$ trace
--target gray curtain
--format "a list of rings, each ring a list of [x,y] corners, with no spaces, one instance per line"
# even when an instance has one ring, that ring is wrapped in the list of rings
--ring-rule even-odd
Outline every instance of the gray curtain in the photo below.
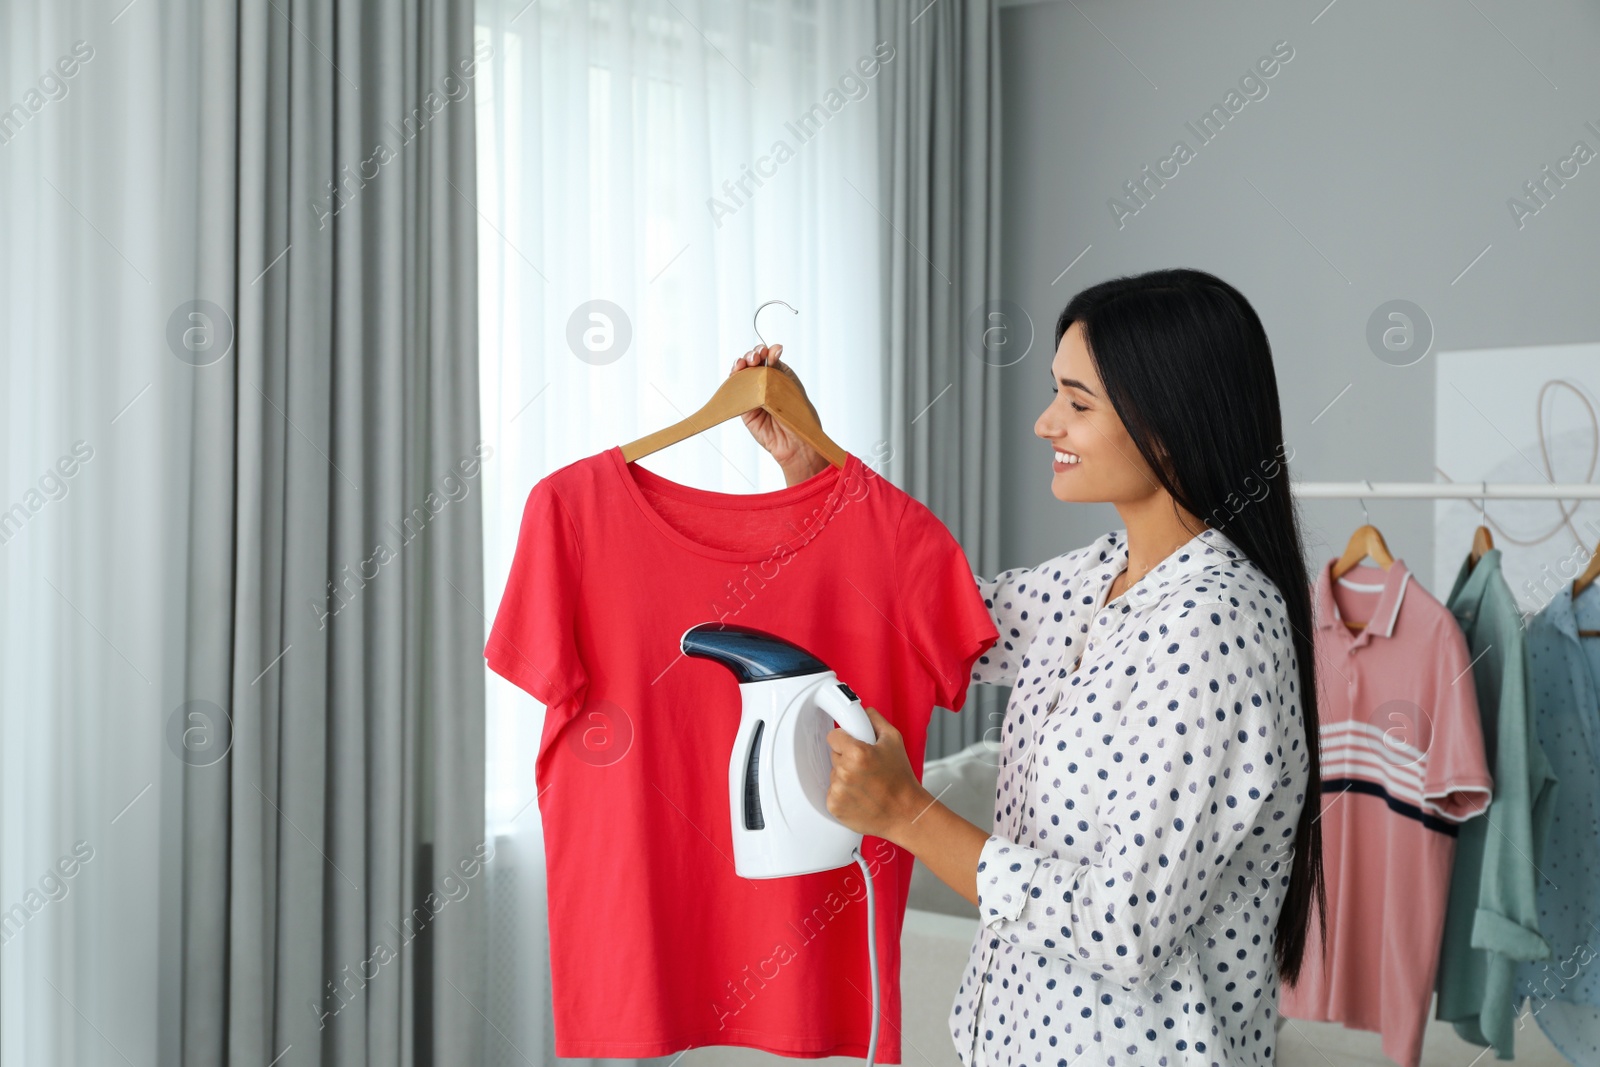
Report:
[[[879,36],[897,50],[879,95],[883,174],[879,208],[884,220],[887,423],[892,454],[886,471],[898,486],[928,506],[959,538],[977,574],[995,574],[999,559],[999,455],[1000,369],[1006,362],[1003,347],[985,339],[1010,326],[999,288],[1000,117],[997,10],[991,0],[878,0]],[[927,759],[949,755],[985,735],[997,739],[1006,692],[991,686],[973,686],[962,713],[936,710],[928,732]]]
[[[245,0],[198,6],[203,61],[198,253],[203,291],[227,294],[226,306],[196,311],[197,361],[214,360],[192,379],[196,445],[192,461],[186,692],[221,710],[198,706],[163,795],[182,797],[163,847],[178,893],[168,899],[162,942],[182,946],[174,982],[163,990],[163,1062],[189,1065],[470,1064],[482,1061],[483,744],[482,579],[477,372],[473,10],[470,0]]]

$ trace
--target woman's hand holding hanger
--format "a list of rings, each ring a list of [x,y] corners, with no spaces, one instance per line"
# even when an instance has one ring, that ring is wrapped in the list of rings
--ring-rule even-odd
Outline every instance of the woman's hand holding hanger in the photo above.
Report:
[[[827,460],[813,447],[765,410],[759,408],[743,414],[743,421],[757,441],[770,453],[784,471],[787,484],[792,486],[811,477],[829,465]],[[794,371],[780,361],[782,344],[773,346],[758,345],[736,360],[729,376],[744,369],[766,365],[776,368],[789,377],[805,396],[804,388]],[[813,405],[811,414],[817,415]]]

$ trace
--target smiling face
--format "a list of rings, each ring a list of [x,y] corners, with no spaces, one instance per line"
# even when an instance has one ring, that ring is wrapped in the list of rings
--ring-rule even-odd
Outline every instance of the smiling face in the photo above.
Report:
[[[1052,492],[1061,501],[1087,502],[1134,503],[1165,492],[1134,443],[1108,398],[1082,334],[1081,322],[1073,322],[1062,336],[1050,369],[1054,399],[1036,421],[1035,433],[1054,449]]]

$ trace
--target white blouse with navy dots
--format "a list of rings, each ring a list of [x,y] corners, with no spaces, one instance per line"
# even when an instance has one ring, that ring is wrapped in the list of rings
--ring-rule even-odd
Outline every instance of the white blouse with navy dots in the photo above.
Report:
[[[1279,987],[1273,949],[1308,772],[1294,649],[1277,588],[1220,530],[1206,529],[1103,608],[1111,583],[1127,566],[1126,532],[1118,530],[1033,568],[1016,568],[979,583],[1001,638],[974,666],[973,681],[1014,686],[1005,720],[992,834],[983,847],[977,873],[980,925],[948,1020],[959,1058],[969,1067],[1065,1067],[1273,1064]]]

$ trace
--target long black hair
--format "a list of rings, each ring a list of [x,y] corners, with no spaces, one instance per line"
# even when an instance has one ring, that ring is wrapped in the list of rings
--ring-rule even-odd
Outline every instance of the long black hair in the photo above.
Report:
[[[1055,332],[1056,347],[1071,324],[1077,321],[1113,407],[1135,444],[1176,504],[1225,534],[1276,585],[1298,662],[1298,700],[1303,724],[1309,773],[1274,949],[1280,977],[1291,986],[1297,981],[1306,949],[1312,901],[1316,904],[1320,929],[1325,930],[1326,906],[1320,827],[1320,753],[1311,594],[1297,511],[1289,492],[1290,480],[1274,367],[1268,338],[1254,309],[1236,288],[1209,273],[1192,269],[1169,269],[1110,279],[1079,292],[1059,315]]]

